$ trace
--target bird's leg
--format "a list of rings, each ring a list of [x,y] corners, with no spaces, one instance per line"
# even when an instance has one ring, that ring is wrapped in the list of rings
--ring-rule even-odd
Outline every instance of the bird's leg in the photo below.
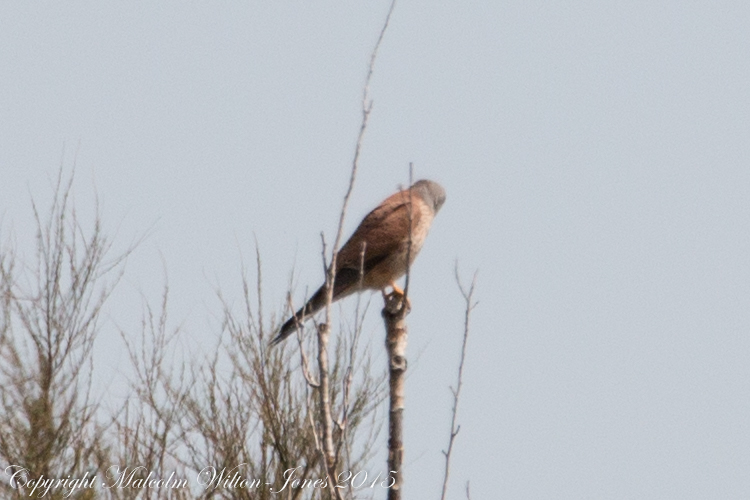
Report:
[[[411,304],[409,298],[405,296],[404,290],[399,287],[394,280],[389,283],[393,290],[387,297],[395,296],[399,296],[405,299],[405,303],[406,307],[410,310],[411,308]],[[385,297],[385,292],[383,296]]]
[[[397,285],[395,281],[391,281],[390,284],[393,290],[393,293],[395,293],[402,296],[404,295],[404,291]]]

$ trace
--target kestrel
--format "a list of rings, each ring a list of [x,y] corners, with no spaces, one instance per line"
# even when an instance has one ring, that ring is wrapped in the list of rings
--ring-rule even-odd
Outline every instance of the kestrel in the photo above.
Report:
[[[390,196],[364,218],[353,234],[340,250],[337,257],[334,279],[333,302],[354,293],[369,289],[382,291],[389,286],[397,293],[404,294],[395,282],[407,272],[423,244],[434,217],[443,205],[446,197],[445,190],[438,184],[429,180],[419,180],[408,189],[402,190]],[[324,283],[313,295],[305,305],[283,324],[278,334],[272,341],[273,346],[292,334],[297,326],[323,308],[326,302],[326,288]]]

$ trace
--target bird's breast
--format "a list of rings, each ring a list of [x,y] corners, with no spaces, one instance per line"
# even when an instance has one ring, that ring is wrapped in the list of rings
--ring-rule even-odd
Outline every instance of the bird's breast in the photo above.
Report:
[[[411,237],[407,236],[396,249],[374,267],[366,272],[362,284],[364,288],[381,290],[405,275],[422,247],[430,227],[433,216],[431,212],[422,213],[411,232]]]

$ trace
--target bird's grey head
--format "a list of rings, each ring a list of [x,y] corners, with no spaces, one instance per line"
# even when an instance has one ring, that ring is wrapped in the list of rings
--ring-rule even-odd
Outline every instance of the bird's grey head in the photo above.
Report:
[[[444,188],[437,183],[429,180],[419,180],[412,185],[412,189],[419,193],[419,194],[433,209],[435,214],[438,212],[444,203],[446,198],[446,194]]]

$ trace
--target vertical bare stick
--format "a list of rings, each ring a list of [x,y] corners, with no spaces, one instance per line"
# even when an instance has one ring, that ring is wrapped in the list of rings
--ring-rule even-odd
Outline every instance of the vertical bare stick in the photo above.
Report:
[[[447,450],[443,451],[445,462],[444,476],[441,500],[445,500],[446,496],[450,469],[450,460],[453,447],[454,441],[460,430],[460,425],[457,424],[457,413],[462,381],[466,349],[469,333],[469,324],[471,311],[478,304],[473,301],[473,294],[475,289],[477,274],[475,273],[468,291],[462,286],[458,270],[458,264],[456,264],[455,271],[455,278],[465,302],[464,330],[456,387],[451,389],[453,397],[452,411],[451,430]],[[467,497],[469,494],[467,481]]]
[[[369,67],[363,90],[362,109],[362,119],[356,145],[348,188],[343,201],[336,237],[333,245],[330,264],[326,270],[325,284],[326,290],[325,323],[318,328],[318,335],[319,387],[323,433],[322,441],[327,473],[332,484],[336,476],[336,455],[333,444],[333,422],[331,410],[327,352],[331,321],[331,305],[333,301],[334,281],[337,268],[337,256],[343,232],[344,222],[349,200],[354,186],[361,150],[372,106],[372,102],[369,96],[369,89],[377,54],[390,21],[391,15],[395,6],[395,0],[391,4],[377,41],[371,54]],[[339,489],[333,488],[337,498],[341,499],[341,493]]]
[[[322,443],[327,473],[330,485],[335,484],[337,475],[336,470],[336,457],[334,452],[333,435],[333,421],[331,409],[330,397],[328,356],[327,349],[329,333],[329,327],[327,322],[318,326],[318,359],[320,378],[320,385],[318,389],[321,410],[323,429]],[[341,499],[341,494],[340,490],[336,488],[332,488],[337,499]]]
[[[413,163],[409,162],[409,194],[408,207],[409,229],[409,234],[407,250],[407,256],[406,260],[407,264],[407,269],[405,277],[404,296],[405,297],[404,306],[408,307],[407,302],[410,279],[411,253],[412,247],[413,219],[412,190],[410,189],[413,184]]]
[[[408,212],[409,222],[409,237],[406,258],[406,280],[403,295],[395,293],[385,296],[385,304],[382,314],[385,322],[386,332],[386,347],[388,355],[389,379],[388,472],[394,475],[394,483],[388,491],[388,500],[400,500],[403,481],[403,433],[404,389],[405,375],[407,366],[406,351],[408,336],[408,329],[405,319],[410,310],[408,303],[408,294],[412,240],[412,192],[409,188]],[[413,166],[410,162],[409,175],[409,187],[413,182]]]
[[[329,365],[328,358],[328,345],[330,333],[330,305],[332,301],[332,294],[333,262],[326,274],[326,283],[328,287],[328,294],[326,306],[326,322],[317,325],[317,335],[318,383],[317,390],[319,401],[319,423],[323,429],[319,444],[323,447],[319,448],[323,457],[323,461],[328,479],[328,483],[332,485],[336,483],[337,471],[337,458],[333,441],[333,422],[330,398]],[[332,487],[329,491],[329,496],[338,500],[342,500],[341,490]],[[325,267],[326,253],[325,236],[321,233],[322,245],[322,256]],[[336,254],[334,250],[333,259],[335,260]]]
[[[403,435],[404,385],[407,362],[405,353],[407,344],[408,332],[405,318],[410,310],[404,305],[406,298],[397,294],[390,294],[386,300],[386,304],[382,312],[386,329],[386,346],[388,354],[389,368],[389,428],[388,451],[388,467],[389,473],[394,475],[395,481],[388,492],[388,500],[400,500],[403,480],[402,468],[403,460]]]
[[[376,43],[371,54],[368,70],[363,89],[362,110],[362,119],[356,145],[348,188],[343,201],[337,232],[333,247],[331,264],[326,277],[328,290],[329,305],[332,297],[334,273],[336,266],[337,253],[341,242],[346,211],[353,188],[357,172],[360,154],[372,106],[372,102],[369,96],[369,90],[371,81],[378,52],[390,21],[391,16],[395,6],[396,0],[392,0],[390,7]],[[327,312],[327,322],[329,320]]]

